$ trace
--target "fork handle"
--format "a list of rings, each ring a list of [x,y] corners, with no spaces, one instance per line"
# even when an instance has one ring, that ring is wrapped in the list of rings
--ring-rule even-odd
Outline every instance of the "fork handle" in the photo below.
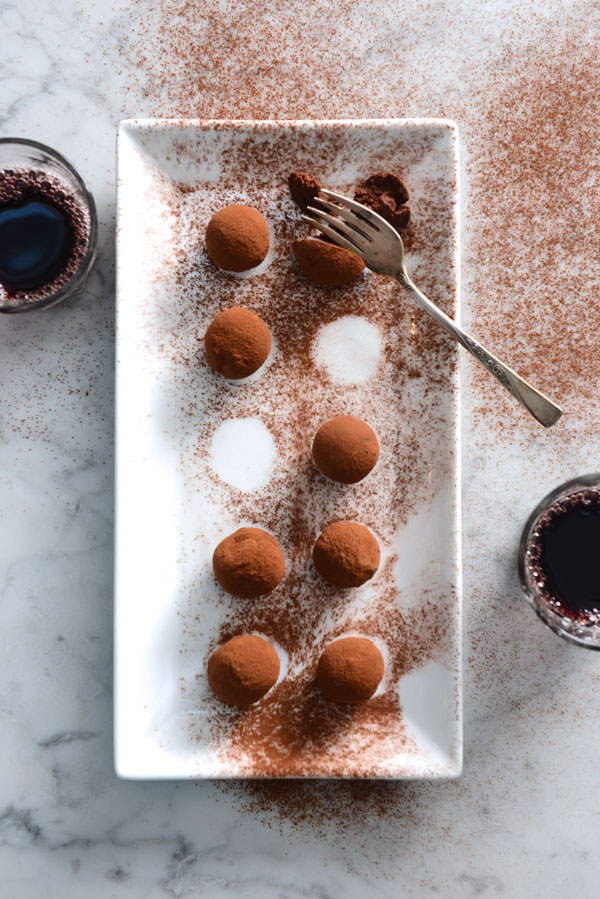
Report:
[[[424,309],[489,372],[493,375],[511,395],[545,427],[549,427],[556,423],[563,413],[561,408],[537,390],[470,336],[416,287],[408,276],[400,274],[397,280],[418,304]]]

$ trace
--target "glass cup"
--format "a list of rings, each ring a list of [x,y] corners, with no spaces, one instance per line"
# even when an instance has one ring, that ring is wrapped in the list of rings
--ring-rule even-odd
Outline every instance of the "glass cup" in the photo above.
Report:
[[[12,290],[0,285],[0,313],[14,313],[49,307],[81,291],[86,282],[97,255],[97,216],[94,200],[81,177],[70,163],[60,154],[46,145],[34,141],[17,138],[0,138],[0,180],[20,176],[26,185],[30,176],[37,190],[46,177],[55,190],[59,189],[69,210],[75,214],[79,223],[77,238],[77,255],[71,254],[71,264],[66,271],[36,288]],[[44,194],[39,197],[44,200]]]
[[[579,619],[561,613],[559,608],[548,603],[548,596],[540,586],[536,574],[536,531],[547,513],[560,508],[560,504],[580,493],[593,496],[594,505],[600,504],[600,472],[575,478],[561,485],[549,493],[532,512],[523,529],[518,552],[518,567],[521,584],[526,599],[540,618],[559,636],[579,646],[600,650],[600,615],[590,616],[589,620]]]

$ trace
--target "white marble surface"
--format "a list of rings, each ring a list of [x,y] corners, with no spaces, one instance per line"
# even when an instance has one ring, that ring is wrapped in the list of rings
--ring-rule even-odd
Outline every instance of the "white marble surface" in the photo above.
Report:
[[[515,302],[513,277],[507,274],[507,290],[488,296],[479,289],[498,262],[484,254],[486,229],[497,227],[499,214],[487,207],[481,184],[496,155],[510,152],[484,143],[494,139],[480,91],[514,88],[514,71],[551,71],[548,90],[569,91],[579,59],[591,86],[598,83],[596,6],[592,3],[407,3],[342,3],[336,13],[337,41],[326,37],[319,3],[255,4],[192,3],[206,61],[178,106],[177,89],[157,80],[157,67],[177,66],[148,38],[145,57],[130,63],[121,48],[155,26],[157,2],[79,4],[73,0],[0,0],[0,134],[38,138],[65,153],[89,181],[101,213],[100,261],[83,296],[53,310],[0,320],[0,440],[2,564],[0,582],[0,625],[3,641],[0,687],[0,894],[10,899],[41,897],[299,897],[430,896],[590,897],[597,895],[597,762],[600,656],[564,645],[523,609],[513,561],[520,527],[531,506],[556,482],[599,466],[598,362],[592,330],[579,330],[584,304],[596,301],[598,229],[592,225],[570,260],[577,286],[570,308],[555,305],[560,282],[528,295],[538,312],[524,341],[504,336],[498,304]],[[464,416],[465,769],[459,782],[387,786],[375,792],[342,785],[311,787],[302,793],[311,812],[305,822],[284,809],[298,803],[298,788],[285,784],[270,814],[257,788],[211,784],[118,782],[113,773],[111,679],[113,471],[114,151],[116,121],[125,116],[187,112],[191,103],[202,115],[449,115],[458,122],[463,140],[464,228],[464,321],[530,375],[543,378],[541,327],[556,333],[561,352],[546,348],[548,389],[553,385],[572,414],[548,435],[529,423],[465,361]],[[576,108],[567,137],[558,136],[559,103],[548,108],[548,130],[538,140],[569,143],[573,178],[586,185],[580,216],[598,205],[600,184],[591,141],[569,142],[599,120],[594,90]],[[532,242],[517,253],[519,302],[537,264],[538,201],[525,184],[518,195],[531,212]],[[313,81],[285,61],[298,45],[296,22],[325,55],[312,65]],[[221,46],[202,30],[210,12],[241,38],[225,73]],[[345,46],[360,74],[329,80]],[[544,196],[560,203],[565,194],[559,172]],[[246,48],[248,28],[266,36],[252,56]],[[524,134],[522,158],[534,158],[536,137]],[[585,368],[568,359],[578,345],[587,354]],[[559,61],[546,50],[558,43],[565,51]]]

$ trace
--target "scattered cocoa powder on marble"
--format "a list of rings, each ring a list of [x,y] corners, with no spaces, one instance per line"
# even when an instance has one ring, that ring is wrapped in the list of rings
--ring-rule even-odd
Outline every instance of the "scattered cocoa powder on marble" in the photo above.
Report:
[[[472,294],[480,300],[477,332],[481,340],[518,367],[519,372],[570,410],[585,398],[592,399],[600,363],[596,345],[597,309],[591,299],[600,289],[600,275],[595,261],[600,253],[600,226],[597,214],[600,185],[590,149],[600,125],[600,59],[595,48],[582,45],[574,52],[567,35],[539,56],[523,59],[507,50],[506,66],[512,69],[511,77],[494,79],[477,101],[477,106],[488,103],[478,129],[479,152],[471,162],[470,188],[479,213],[477,227],[466,248],[467,276]],[[487,407],[489,392],[486,388],[476,411],[487,419],[492,413]],[[520,427],[523,416],[502,417],[505,425],[515,418],[513,427]],[[483,388],[485,373],[474,375]],[[553,433],[560,434],[563,424],[554,427]]]
[[[446,115],[456,120],[461,131],[463,170],[463,282],[467,320],[476,335],[539,385],[564,400],[571,417],[543,435],[557,450],[581,428],[588,444],[591,424],[597,431],[597,405],[591,396],[597,370],[595,296],[598,290],[596,263],[599,230],[595,216],[600,186],[593,148],[600,122],[599,95],[592,88],[600,79],[600,64],[592,27],[582,31],[581,22],[588,21],[594,4],[577,2],[562,7],[556,17],[532,5],[508,7],[491,40],[485,7],[425,3],[403,6],[375,3],[361,11],[361,24],[340,22],[334,5],[318,1],[305,7],[307,19],[292,26],[285,14],[275,18],[263,4],[245,3],[246,19],[222,14],[223,5],[208,1],[195,31],[198,4],[182,0],[157,0],[140,6],[141,20],[136,33],[128,19],[122,54],[135,71],[151,114],[227,117],[339,117],[387,114],[391,107],[409,115]],[[270,824],[285,821],[338,847],[350,834],[351,850],[346,860],[364,875],[365,860],[374,856],[374,838],[391,858],[398,856],[399,831],[416,832],[427,820],[428,834],[442,845],[453,845],[461,831],[444,828],[436,812],[451,796],[455,799],[482,788],[480,777],[432,784],[415,783],[250,781],[219,785],[248,813]],[[470,409],[467,404],[467,432],[483,452],[495,453],[506,439],[515,453],[515,437],[531,440],[539,432],[477,365],[466,362]],[[494,633],[494,615],[489,615],[486,568],[479,562],[486,636],[480,638],[482,605],[474,603],[475,631],[469,634],[471,679],[478,685],[471,698],[475,712],[495,701],[499,676],[510,686],[518,650],[506,653],[504,595],[497,609],[501,639]],[[537,264],[540,236],[550,247],[559,239],[570,254],[566,271],[574,288],[565,302],[565,273],[546,252]],[[318,21],[320,35],[330,35],[306,78],[305,34]],[[407,470],[397,476],[400,489],[409,481],[409,467],[420,464],[417,441],[406,459]],[[395,360],[407,379],[421,374],[410,358]],[[415,34],[422,38],[421,68],[414,66]],[[546,171],[554,176],[539,192],[539,181]],[[492,511],[480,497],[478,507],[484,514]],[[405,246],[411,238],[412,223],[403,235]],[[550,702],[549,716],[563,710]],[[545,667],[551,671],[552,653],[548,650]],[[295,3],[289,6],[290,17],[299,14]]]
[[[281,118],[302,118],[311,105],[318,104],[321,118],[343,118],[345,110],[364,107],[364,88],[359,79],[348,77],[336,106],[324,102],[323,92],[334,95],[340,84],[340,74],[351,66],[360,67],[366,33],[375,33],[380,19],[376,5],[361,12],[359,21],[354,15],[340,16],[336,7],[324,2],[305,4],[265,4],[255,0],[244,0],[244,13],[241,17],[234,6],[224,6],[214,0],[206,0],[199,9],[197,0],[138,0],[121,33],[121,52],[131,70],[135,87],[142,96],[152,98],[156,115],[197,117],[200,109],[204,117],[229,118],[234,110],[237,118],[273,118],[278,112]],[[306,41],[323,43],[323,36],[336,34],[337,40],[327,39],[321,51],[325,62],[318,77],[314,79],[306,60]],[[283,80],[288,86],[291,82],[302,100],[290,106],[288,97],[278,94],[277,85]],[[383,66],[389,82],[394,79],[395,63],[388,52]],[[310,162],[297,162],[298,171],[310,170]]]
[[[581,359],[594,355],[593,293],[598,288],[593,249],[599,242],[593,199],[599,188],[590,147],[600,121],[599,95],[593,88],[600,78],[600,62],[593,39],[582,41],[580,22],[590,20],[590,3],[575,2],[555,21],[533,7],[515,7],[505,17],[490,53],[474,52],[465,68],[465,46],[478,47],[488,25],[482,14],[457,7],[441,12],[429,2],[395,14],[396,30],[386,27],[387,3],[376,3],[361,13],[361,28],[351,21],[340,23],[332,5],[317,1],[307,10],[295,4],[274,17],[254,0],[245,2],[246,17],[241,20],[209,0],[198,20],[196,3],[186,0],[154,0],[137,6],[122,37],[122,52],[136,74],[136,86],[152,100],[152,114],[213,116],[262,117],[360,117],[366,108],[382,115],[392,99],[408,115],[442,115],[457,120],[466,149],[464,165],[468,203],[463,262],[465,293],[471,305],[482,313],[471,322],[475,334],[541,387],[588,419],[591,383]],[[477,417],[528,436],[537,426],[518,411],[489,378],[474,365],[469,368],[481,398],[473,410]],[[324,47],[312,78],[307,78],[302,43],[316,20],[322,36],[328,29],[339,37]],[[410,64],[413,32],[430,35],[435,21],[435,47],[426,78]],[[368,79],[340,79],[340,71],[355,57],[369,73]],[[570,276],[569,316],[563,320],[564,263]],[[557,353],[555,336],[566,330],[568,336]],[[570,351],[575,342],[580,347],[582,333],[586,342],[584,353]],[[315,160],[303,159],[297,167],[310,171]],[[411,223],[403,234],[405,244],[413,239]],[[558,257],[551,259],[550,246],[559,245]],[[567,423],[563,421],[554,431],[562,433]]]

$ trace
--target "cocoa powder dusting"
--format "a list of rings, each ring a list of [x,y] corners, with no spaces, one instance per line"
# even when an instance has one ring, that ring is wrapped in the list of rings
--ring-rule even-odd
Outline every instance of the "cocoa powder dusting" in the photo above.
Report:
[[[590,151],[600,119],[600,63],[594,42],[581,41],[581,21],[598,24],[597,9],[584,0],[569,5],[555,22],[532,7],[515,7],[499,29],[492,56],[474,51],[467,69],[464,64],[465,44],[477,47],[487,33],[485,17],[428,3],[391,13],[387,3],[376,3],[343,22],[330,3],[293,4],[276,18],[252,0],[245,1],[243,18],[213,2],[204,3],[201,17],[194,0],[153,0],[141,5],[122,36],[124,54],[133,61],[137,85],[150,100],[154,115],[226,117],[271,118],[340,118],[389,115],[390,107],[408,116],[445,116],[458,122],[465,151],[463,162],[469,221],[463,246],[464,292],[479,314],[469,323],[478,337],[572,412],[590,413],[582,400],[590,396],[594,378],[585,377],[583,359],[594,360],[594,308],[589,298],[598,287],[598,274],[592,262],[600,244],[600,234],[594,204],[586,201],[597,180]],[[526,416],[511,414],[512,402],[474,365],[468,369],[476,390],[474,415],[528,437],[537,431]],[[338,37],[322,46],[314,76],[308,78],[302,50],[309,34],[318,44],[327,32]],[[428,52],[418,73],[410,61],[417,32]],[[562,314],[565,264],[572,276],[568,318]],[[403,233],[405,244],[413,242],[411,222]],[[314,160],[302,160],[307,172],[317,171]],[[369,79],[358,79],[354,73],[368,67]],[[569,333],[555,353],[557,333]],[[388,15],[395,19],[394,38],[386,24]],[[576,338],[580,353],[570,352]],[[577,272],[567,261],[577,259]]]
[[[263,4],[245,3],[245,17],[207,1],[199,18],[196,3],[178,0],[141,4],[138,21],[127,20],[122,48],[153,114],[214,116],[305,118],[389,115],[390,108],[414,116],[443,115],[457,120],[463,145],[463,283],[468,323],[478,337],[573,413],[544,437],[551,453],[578,436],[577,427],[597,427],[597,404],[591,402],[598,377],[596,294],[600,286],[597,265],[600,235],[596,212],[600,186],[594,149],[600,118],[600,61],[594,39],[583,34],[581,22],[592,23],[592,3],[554,4],[554,15],[517,5],[489,30],[486,11],[471,6],[372,4],[345,22],[330,3],[294,4],[276,17]],[[475,796],[486,793],[485,766],[468,791],[469,783],[439,785],[350,782],[317,783],[280,781],[235,783],[221,787],[250,813],[283,820],[339,844],[339,832],[351,833],[353,853],[371,828],[389,845],[390,858],[397,853],[398,826],[433,827],[449,843],[456,839],[431,814],[441,798],[468,796],[461,813],[476,813]],[[515,648],[507,652],[505,600],[484,618],[489,628],[481,639],[480,607],[496,596],[489,571],[477,557],[491,548],[474,540],[467,548],[476,574],[465,573],[481,602],[472,602],[478,625],[469,633],[467,675],[475,714],[498,712],[498,682],[507,683],[507,696],[522,695],[522,679],[535,674],[535,663]],[[475,364],[465,363],[466,411],[475,426],[467,429],[480,453],[493,453],[508,440],[513,454],[539,437],[537,429]],[[417,227],[415,253],[424,252],[424,263],[410,273],[437,300],[451,284],[438,272],[431,278],[428,242],[437,243],[435,200],[427,206],[427,227],[423,230],[423,209],[412,208]],[[407,496],[423,460],[416,434],[401,444],[392,439],[388,449],[400,460],[396,477],[385,486]],[[434,601],[420,614],[392,622],[391,640],[409,632],[416,657],[436,617]],[[423,379],[418,355],[436,335],[421,336],[421,319],[409,353],[394,358],[400,385]],[[281,347],[282,363],[294,363],[302,380],[311,327],[294,325],[289,343]],[[244,303],[261,312],[265,288],[221,282],[213,313],[222,302],[243,293]],[[305,482],[271,506],[271,520],[280,526],[282,507],[304,509],[315,474],[307,468]],[[294,515],[284,518],[283,533],[293,532],[299,560],[313,539],[314,523]],[[288,326],[284,303],[270,306],[267,323],[277,335]],[[316,302],[299,287],[295,302],[315,325]],[[298,430],[312,426],[311,401],[297,400]],[[304,41],[308,34],[319,50],[308,78]],[[337,299],[319,311],[323,321],[332,320],[343,310]],[[372,295],[365,296],[369,316],[386,317]],[[558,702],[540,724],[549,728],[564,709]],[[492,512],[483,495],[470,497],[482,515]],[[358,517],[380,537],[373,510]],[[299,235],[281,222],[278,234],[286,241]],[[310,170],[314,158],[294,159],[291,166]],[[344,307],[360,314],[363,304],[351,296]],[[290,444],[307,466],[303,440]],[[257,509],[256,520],[268,527],[265,507]],[[402,326],[410,331],[412,314],[405,308]],[[291,642],[302,637],[288,618]],[[552,657],[541,653],[544,679]],[[302,576],[293,575],[288,585],[299,590]],[[355,510],[339,506],[332,511],[349,517]],[[276,412],[266,409],[271,426],[279,425]],[[426,376],[443,378],[443,363]],[[223,634],[237,632],[234,615]],[[502,769],[493,765],[493,776],[502,782]],[[294,285],[291,271],[283,300]],[[246,513],[250,504],[242,501],[238,512]],[[412,202],[414,185],[406,174]],[[164,340],[157,328],[157,346]]]
[[[600,120],[600,98],[596,86],[600,77],[598,54],[582,46],[574,56],[567,37],[543,59],[526,62],[511,54],[505,63],[515,70],[509,83],[492,82],[494,101],[481,126],[480,151],[470,171],[470,185],[485,216],[467,259],[477,252],[477,265],[469,267],[469,278],[474,296],[480,296],[481,316],[476,324],[482,341],[493,342],[498,354],[519,362],[521,374],[552,394],[570,412],[593,394],[599,357],[596,349],[597,305],[589,300],[600,287],[600,275],[591,262],[600,253],[600,224],[587,185],[590,175],[590,148]],[[477,404],[478,413],[490,417],[484,403]],[[477,385],[485,379],[476,371]]]
[[[403,721],[397,686],[403,676],[433,660],[452,667],[455,651],[457,602],[453,587],[441,590],[434,570],[409,589],[400,589],[398,573],[408,561],[398,556],[396,537],[420,508],[435,501],[439,487],[453,478],[452,403],[449,388],[458,354],[430,320],[397,300],[397,285],[366,271],[350,286],[329,291],[308,281],[301,273],[293,249],[294,240],[306,233],[287,191],[287,174],[293,165],[319,156],[319,171],[329,172],[329,183],[350,193],[361,175],[382,164],[414,174],[411,190],[420,213],[415,267],[451,313],[457,297],[453,285],[455,225],[452,195],[454,175],[449,128],[408,129],[383,142],[360,139],[365,169],[351,181],[340,182],[337,172],[348,171],[355,153],[355,136],[347,129],[288,129],[270,141],[267,127],[241,133],[231,144],[218,181],[202,182],[194,154],[205,160],[206,146],[174,146],[173,164],[180,170],[188,159],[191,183],[163,180],[161,196],[152,188],[170,230],[164,259],[152,258],[155,303],[143,312],[145,351],[162,359],[169,374],[159,419],[165,434],[178,434],[179,457],[175,463],[183,508],[187,503],[200,523],[200,509],[213,509],[217,520],[199,525],[193,545],[182,539],[181,568],[189,578],[181,587],[182,666],[196,666],[193,680],[183,680],[181,709],[201,706],[211,714],[189,715],[191,734],[201,748],[211,743],[218,758],[233,774],[252,776],[382,776],[390,758],[415,755],[419,750]],[[202,674],[208,655],[232,637],[255,633],[274,643],[288,660],[280,682],[256,705],[240,710],[230,709],[206,693]],[[247,525],[264,529],[278,539],[285,557],[285,577],[270,594],[250,599],[230,596],[216,586],[211,564],[187,564],[186,559],[203,559],[226,534]],[[217,312],[234,304],[254,311],[271,330],[275,351],[256,380],[236,387],[211,370],[198,344]],[[271,225],[272,255],[265,271],[249,279],[236,279],[214,268],[203,247],[205,226],[216,210],[236,202],[259,207]],[[316,666],[324,648],[339,636],[368,636],[383,654],[386,672],[375,697],[354,707],[332,703],[316,687]],[[266,485],[247,493],[226,484],[210,467],[214,431],[231,419],[259,419],[274,437],[278,456]],[[322,423],[337,414],[360,416],[375,430],[381,448],[376,467],[361,482],[350,486],[330,482],[315,468],[311,453],[312,438]],[[319,576],[311,560],[313,545],[325,527],[344,518],[359,521],[374,533],[383,555],[375,577],[357,590],[332,588]],[[351,315],[376,329],[382,346],[375,377],[342,386],[314,361],[311,348],[322,325]],[[222,623],[207,634],[210,607]],[[206,659],[197,651],[208,636]]]

